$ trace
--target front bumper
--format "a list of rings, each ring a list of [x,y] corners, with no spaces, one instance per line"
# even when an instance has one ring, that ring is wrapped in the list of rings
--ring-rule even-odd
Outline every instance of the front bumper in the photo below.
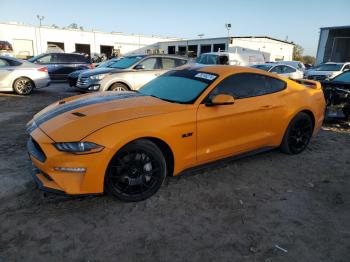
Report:
[[[44,191],[67,195],[72,195],[76,196],[102,194],[104,190],[104,177],[111,155],[111,151],[105,147],[101,152],[88,154],[76,154],[61,152],[57,150],[53,144],[54,142],[39,128],[37,128],[29,134],[31,135],[27,145],[29,155],[34,167],[34,173],[32,175],[39,188]],[[55,167],[83,167],[87,169],[84,173],[72,172],[67,172],[55,170]]]
[[[100,80],[96,79],[96,80],[91,79],[87,77],[79,77],[76,84],[76,88],[80,90],[80,91],[89,92],[94,92],[99,91],[100,87]]]

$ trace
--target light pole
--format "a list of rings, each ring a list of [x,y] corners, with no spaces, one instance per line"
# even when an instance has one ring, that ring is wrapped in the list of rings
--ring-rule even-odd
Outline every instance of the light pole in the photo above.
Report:
[[[230,36],[231,23],[227,23],[226,22],[225,27],[227,31],[228,37]]]
[[[42,19],[43,21],[45,17],[43,16],[37,15],[37,19],[39,20],[39,35],[40,49],[41,54],[42,52],[41,37],[41,33]],[[38,47],[38,42],[37,45]]]
[[[41,28],[42,25],[42,20],[46,17],[38,15],[37,16],[38,21],[39,19],[39,24]]]

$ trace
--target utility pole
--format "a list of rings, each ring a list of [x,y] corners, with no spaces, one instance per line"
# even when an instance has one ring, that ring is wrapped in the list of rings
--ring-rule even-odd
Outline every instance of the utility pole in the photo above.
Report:
[[[37,19],[39,20],[39,37],[40,49],[41,54],[42,52],[41,37],[41,33],[42,19],[43,21],[45,17],[43,16],[37,15]],[[38,42],[37,45],[38,47]]]

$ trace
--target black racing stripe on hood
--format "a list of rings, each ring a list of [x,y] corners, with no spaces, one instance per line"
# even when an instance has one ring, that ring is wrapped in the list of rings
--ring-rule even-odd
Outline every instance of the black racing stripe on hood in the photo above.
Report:
[[[96,97],[88,97],[90,98],[83,97],[73,101],[62,104],[57,105],[55,108],[47,112],[35,119],[36,126],[39,126],[57,116],[70,111],[87,106],[101,103],[129,98],[145,96],[145,95],[138,93],[134,92],[130,92],[120,93],[118,91],[118,93],[111,95],[110,94]]]

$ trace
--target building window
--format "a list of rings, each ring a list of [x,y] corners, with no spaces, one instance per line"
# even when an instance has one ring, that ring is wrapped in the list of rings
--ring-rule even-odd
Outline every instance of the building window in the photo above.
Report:
[[[211,45],[201,45],[200,48],[200,52],[201,54],[206,53],[212,52],[211,51]]]
[[[168,46],[168,54],[175,54],[175,46]]]
[[[198,45],[188,45],[188,56],[191,57],[197,57],[198,49]]]
[[[186,46],[178,46],[178,54],[181,55],[186,55],[187,50]]]
[[[88,44],[75,44],[75,52],[85,54],[89,56],[89,58],[91,53],[90,49],[90,45]]]
[[[64,43],[62,42],[47,42],[47,52],[56,52],[63,51],[63,53],[65,49],[64,47]]]
[[[107,58],[110,58],[112,55],[114,47],[112,46],[104,45],[100,45],[100,52],[101,54],[105,54]]]
[[[213,52],[227,51],[226,50],[226,45],[225,43],[222,43],[218,44],[214,44],[213,47]]]

